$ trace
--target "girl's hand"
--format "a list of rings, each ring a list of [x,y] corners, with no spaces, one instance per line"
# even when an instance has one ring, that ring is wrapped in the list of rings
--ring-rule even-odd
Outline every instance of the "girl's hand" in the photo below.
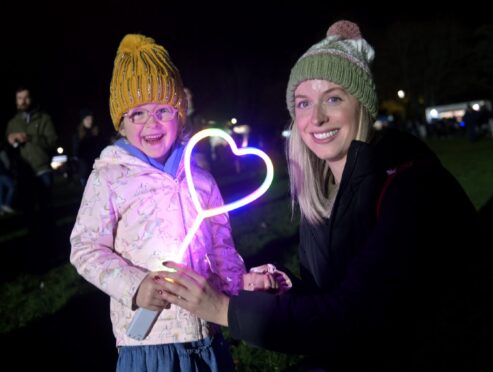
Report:
[[[165,290],[165,287],[163,286],[165,271],[161,271],[159,272],[149,272],[140,285],[135,296],[135,300],[134,300],[136,307],[140,307],[155,311],[159,311],[170,308],[170,303],[166,301],[162,298],[162,294]]]
[[[271,264],[265,264],[250,269],[250,271],[247,275],[255,274],[260,275],[268,275],[270,286],[267,290],[273,292],[277,294],[281,294],[287,291],[292,288],[292,283],[288,276],[284,272],[277,270],[275,266]],[[245,287],[246,280],[244,275],[244,290],[257,290],[256,288],[250,289]],[[267,280],[264,278],[264,285]],[[261,281],[257,278],[257,282]],[[273,280],[275,284],[271,284]]]
[[[272,274],[268,273],[252,272],[243,274],[243,282],[242,289],[249,291],[271,291],[275,292],[279,289],[279,285]]]

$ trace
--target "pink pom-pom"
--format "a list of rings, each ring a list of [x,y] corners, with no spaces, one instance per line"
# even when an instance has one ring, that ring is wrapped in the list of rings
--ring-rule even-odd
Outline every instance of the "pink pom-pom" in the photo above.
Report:
[[[345,39],[361,39],[362,37],[359,27],[355,23],[345,20],[341,20],[331,25],[327,32],[327,36],[334,36],[336,35],[341,36]]]

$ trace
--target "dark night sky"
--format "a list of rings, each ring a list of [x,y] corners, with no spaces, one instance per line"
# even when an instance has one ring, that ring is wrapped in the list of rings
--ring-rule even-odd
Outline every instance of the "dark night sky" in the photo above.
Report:
[[[290,69],[296,60],[309,46],[322,39],[329,25],[336,20],[344,18],[355,21],[359,24],[364,37],[372,44],[376,43],[391,22],[406,20],[431,20],[447,17],[470,25],[479,22],[489,22],[486,12],[480,12],[478,17],[464,8],[442,10],[400,4],[383,11],[375,7],[343,6],[328,2],[323,6],[314,1],[266,1],[230,2],[230,6],[209,5],[194,6],[191,2],[163,1],[89,1],[69,1],[64,5],[51,5],[47,2],[37,2],[36,6],[19,2],[9,14],[4,13],[2,26],[3,44],[4,79],[1,90],[2,112],[0,130],[4,130],[6,122],[15,112],[14,93],[18,84],[27,84],[34,87],[42,107],[52,115],[63,142],[71,135],[77,123],[79,109],[89,107],[95,111],[98,123],[110,133],[112,129],[108,108],[108,94],[114,58],[119,42],[126,33],[138,32],[152,37],[167,48],[173,60],[181,72],[184,82],[193,90],[195,106],[210,118],[225,119],[234,116],[255,126],[280,128],[288,122],[288,116],[284,102],[284,93]]]

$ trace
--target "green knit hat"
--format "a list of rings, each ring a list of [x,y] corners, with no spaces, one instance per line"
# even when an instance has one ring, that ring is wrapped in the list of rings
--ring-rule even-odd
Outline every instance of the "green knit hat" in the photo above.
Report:
[[[286,100],[288,109],[293,120],[295,116],[294,110],[295,106],[294,92],[298,85],[304,81],[317,79],[328,80],[341,86],[349,93],[355,97],[365,106],[372,117],[376,118],[378,111],[378,104],[376,90],[369,67],[374,57],[374,50],[362,37],[358,26],[351,22],[342,20],[335,23],[328,29],[326,38],[311,47],[296,63],[291,72],[287,88]]]

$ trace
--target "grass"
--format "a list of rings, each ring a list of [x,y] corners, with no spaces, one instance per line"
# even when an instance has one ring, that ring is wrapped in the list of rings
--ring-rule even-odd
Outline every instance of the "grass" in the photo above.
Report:
[[[281,353],[266,351],[249,345],[242,341],[237,341],[230,338],[227,328],[223,332],[230,345],[232,355],[236,368],[238,372],[249,371],[283,371],[297,363],[302,358],[299,356]]]
[[[475,143],[470,143],[462,138],[453,139],[439,140],[428,140],[427,143],[437,154],[445,167],[455,176],[466,192],[477,209],[480,209],[493,195],[493,139],[483,139]]]
[[[0,333],[6,333],[15,329],[23,327],[35,320],[55,313],[65,306],[67,302],[77,294],[83,292],[87,287],[80,278],[80,277],[71,265],[67,264],[56,268],[43,275],[22,275],[11,282],[3,283],[0,289],[0,302],[2,305],[0,308]]]

